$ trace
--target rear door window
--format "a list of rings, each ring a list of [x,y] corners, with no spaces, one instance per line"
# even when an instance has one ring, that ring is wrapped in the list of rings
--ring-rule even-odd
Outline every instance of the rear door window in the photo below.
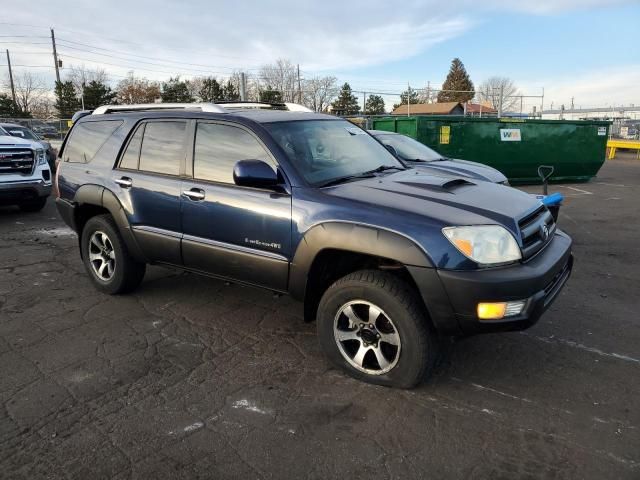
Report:
[[[104,121],[94,121],[81,123],[75,126],[65,146],[63,153],[63,161],[75,163],[89,163],[94,157],[107,140],[123,122],[120,120],[106,120]]]
[[[163,121],[161,122],[148,122],[145,127],[139,161],[139,170],[144,171],[169,175],[179,175],[185,155],[187,123],[183,121]]]

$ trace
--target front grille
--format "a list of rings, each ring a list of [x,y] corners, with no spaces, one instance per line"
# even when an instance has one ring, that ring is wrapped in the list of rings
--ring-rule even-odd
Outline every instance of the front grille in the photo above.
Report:
[[[33,171],[35,160],[33,150],[22,148],[0,148],[0,174],[21,174],[28,175],[32,173]]]
[[[521,235],[522,245],[523,260],[527,260],[531,258],[544,248],[551,240],[555,231],[556,225],[552,215],[545,205],[541,205],[538,209],[521,219],[518,223]]]

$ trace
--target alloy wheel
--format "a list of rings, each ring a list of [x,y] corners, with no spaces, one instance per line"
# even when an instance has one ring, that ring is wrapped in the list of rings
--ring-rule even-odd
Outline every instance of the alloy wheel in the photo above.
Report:
[[[112,279],[116,268],[116,257],[114,248],[112,243],[108,236],[103,231],[96,231],[90,236],[88,253],[91,266],[94,273],[99,279],[106,282]]]
[[[385,374],[395,367],[399,359],[401,347],[401,340],[397,329],[390,317],[380,308],[373,303],[363,300],[355,300],[347,303],[338,310],[334,320],[334,337],[341,354],[348,363],[356,369],[368,374],[375,375]]]

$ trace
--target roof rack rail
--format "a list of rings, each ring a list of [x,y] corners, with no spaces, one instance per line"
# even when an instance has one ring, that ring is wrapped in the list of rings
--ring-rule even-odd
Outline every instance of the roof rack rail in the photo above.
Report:
[[[97,108],[91,113],[95,115],[105,114],[115,112],[145,111],[160,110],[182,110],[195,109],[203,112],[220,113],[228,113],[222,106],[211,103],[149,103],[147,104],[119,105],[104,105]]]
[[[225,108],[234,109],[232,108],[243,109],[276,109],[300,112],[312,112],[314,111],[300,104],[285,102],[271,102],[237,101],[222,101],[217,103]]]

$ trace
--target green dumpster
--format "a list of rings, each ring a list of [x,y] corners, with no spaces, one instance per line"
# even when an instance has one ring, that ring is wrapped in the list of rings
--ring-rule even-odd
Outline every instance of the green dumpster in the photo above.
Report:
[[[498,118],[481,118],[446,116],[419,116],[405,117],[393,117],[373,118],[372,129],[390,131],[407,135],[421,142],[448,157],[474,161],[491,166],[501,171],[513,183],[536,183],[540,181],[537,171],[539,165],[552,165],[555,170],[551,181],[587,181],[596,175],[604,162],[610,122],[583,120],[578,121]]]

